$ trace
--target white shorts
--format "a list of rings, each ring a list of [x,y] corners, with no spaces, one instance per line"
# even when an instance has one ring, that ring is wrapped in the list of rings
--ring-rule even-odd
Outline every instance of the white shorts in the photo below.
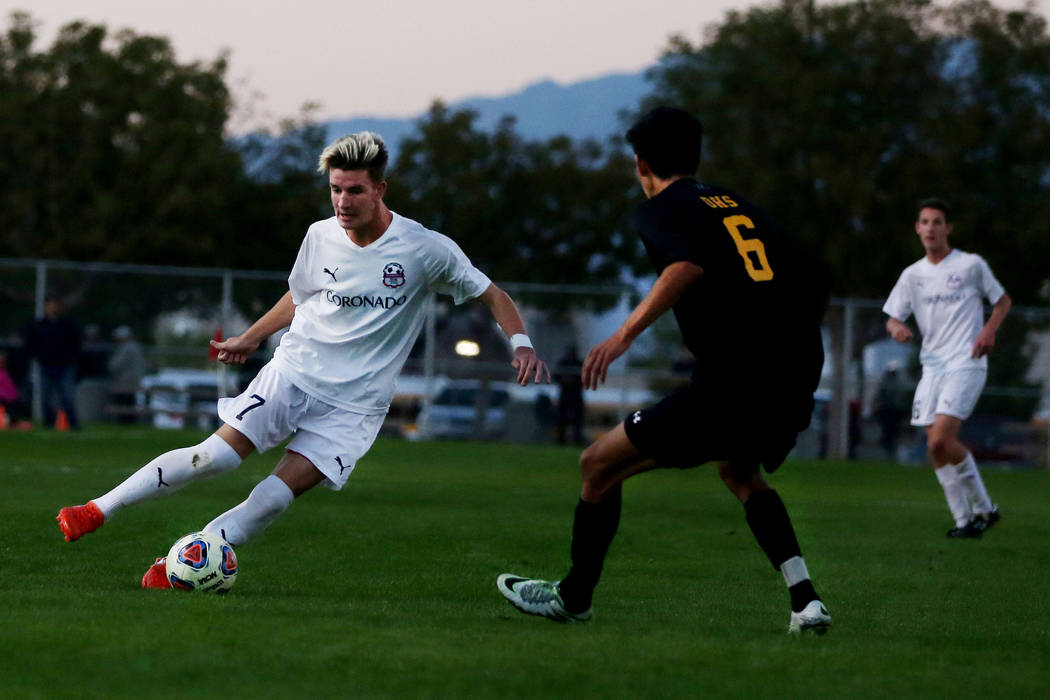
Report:
[[[964,420],[969,417],[974,409],[982,391],[987,377],[987,369],[962,369],[950,371],[933,373],[924,371],[918,384],[914,396],[911,420],[911,426],[927,426],[932,425],[937,414],[947,415]]]
[[[355,413],[328,404],[305,393],[281,374],[271,362],[264,366],[240,396],[218,400],[218,415],[223,422],[245,435],[261,454],[284,441],[290,434],[295,434],[285,449],[305,456],[326,478],[324,485],[338,491],[346,482],[356,463],[372,447],[385,418],[385,414],[369,415]]]

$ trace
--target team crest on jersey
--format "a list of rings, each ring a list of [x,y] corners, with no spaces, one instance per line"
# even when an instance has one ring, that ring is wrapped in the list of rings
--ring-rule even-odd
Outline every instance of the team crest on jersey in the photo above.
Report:
[[[383,269],[383,284],[388,287],[393,288],[398,288],[404,285],[406,280],[404,268],[400,263],[394,262],[390,262],[385,265]]]
[[[960,275],[953,273],[948,276],[946,283],[947,287],[952,290],[958,289],[962,284],[962,279]]]

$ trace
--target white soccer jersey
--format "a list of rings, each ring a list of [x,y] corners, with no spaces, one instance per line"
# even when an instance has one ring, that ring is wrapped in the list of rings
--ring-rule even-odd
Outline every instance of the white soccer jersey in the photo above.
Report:
[[[481,295],[492,282],[473,266],[457,244],[449,238],[395,213],[389,227],[379,239],[364,248],[354,243],[333,217],[313,224],[307,232],[288,280],[295,308],[293,321],[273,355],[279,370],[306,393],[328,403],[360,414],[385,414],[396,390],[396,380],[424,322],[425,300],[434,292],[452,295],[456,305]]]
[[[982,296],[994,304],[1006,293],[981,256],[954,249],[936,265],[924,258],[905,268],[881,310],[894,318],[905,322],[913,313],[922,336],[920,358],[924,370],[936,371],[987,367],[987,357],[972,358],[973,343],[985,323]]]

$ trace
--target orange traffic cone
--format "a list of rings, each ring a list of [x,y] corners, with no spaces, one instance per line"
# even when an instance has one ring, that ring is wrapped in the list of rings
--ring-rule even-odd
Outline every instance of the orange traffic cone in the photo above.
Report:
[[[64,410],[60,410],[57,415],[55,423],[55,429],[61,431],[68,431],[70,428],[68,417]]]
[[[4,405],[0,403],[0,430],[6,429],[9,425],[10,421],[6,413],[6,409]]]

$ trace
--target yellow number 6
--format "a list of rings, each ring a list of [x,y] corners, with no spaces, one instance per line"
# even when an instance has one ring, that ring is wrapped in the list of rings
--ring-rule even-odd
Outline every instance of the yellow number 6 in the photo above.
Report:
[[[754,229],[754,224],[749,217],[742,215],[735,215],[723,218],[723,223],[735,242],[738,252],[743,259],[749,276],[757,282],[773,280],[774,273],[768,263],[763,242],[758,238],[747,239],[743,238],[740,232],[740,227]],[[750,256],[751,251],[755,253],[758,261],[758,267],[756,267],[753,260]]]

